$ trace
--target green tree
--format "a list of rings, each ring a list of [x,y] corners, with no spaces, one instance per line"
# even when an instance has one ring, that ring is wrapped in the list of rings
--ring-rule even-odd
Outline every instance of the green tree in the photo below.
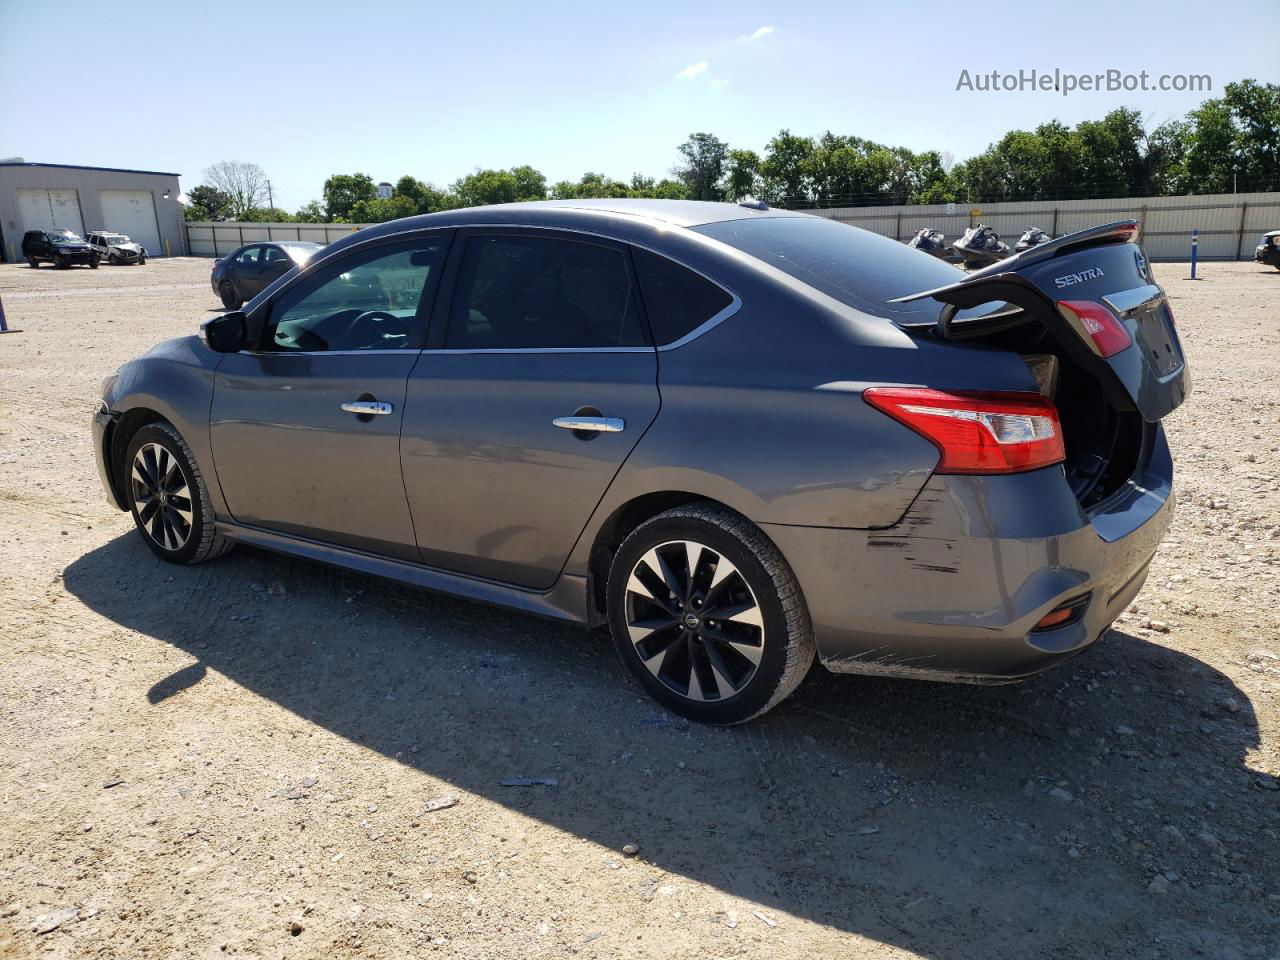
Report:
[[[295,222],[318,223],[322,223],[327,221],[327,214],[325,210],[318,201],[312,200],[301,208],[294,216]]]
[[[1231,112],[1236,138],[1233,161],[1241,184],[1250,184],[1249,189],[1272,190],[1280,186],[1280,84],[1259,84],[1255,79],[1226,84],[1223,100]]]
[[[451,209],[457,205],[456,199],[449,193],[410,176],[403,176],[395,185],[393,196],[407,197],[414,203],[416,213],[423,214]]]
[[[361,173],[354,174],[334,174],[325,181],[323,188],[324,201],[327,217],[332,222],[351,222],[350,212],[353,206],[363,200],[372,200],[377,198],[377,187],[369,175]]]
[[[1187,138],[1185,156],[1183,164],[1184,186],[1188,192],[1197,193],[1230,192],[1235,164],[1236,133],[1230,108],[1222,99],[1209,99],[1188,114],[1191,127]]]
[[[684,162],[676,171],[678,177],[685,183],[690,198],[698,200],[719,200],[721,196],[720,182],[723,176],[728,147],[726,143],[713,135],[706,133],[694,133],[678,149]]]
[[[810,192],[812,161],[816,146],[812,139],[791,134],[789,130],[783,129],[766,145],[765,156],[760,167],[763,183],[764,199],[787,206],[807,206],[811,199]]]
[[[245,222],[271,223],[284,222],[292,222],[294,218],[285,210],[272,207],[254,207],[244,210],[239,219]]]
[[[726,200],[735,201],[748,197],[758,198],[761,191],[761,159],[755,151],[747,149],[730,149],[727,154],[726,170],[723,191]]]
[[[631,188],[626,184],[608,177],[602,173],[589,172],[584,174],[578,182],[561,181],[552,186],[551,194],[553,199],[623,198],[633,195]]]
[[[352,206],[349,212],[348,221],[352,223],[379,223],[416,215],[418,211],[417,204],[408,196],[394,194],[388,198],[375,197],[371,199],[361,199]]]
[[[452,190],[460,205],[464,207],[546,199],[545,177],[532,168],[527,166],[513,168],[509,170],[479,170],[456,181]]]
[[[231,199],[227,194],[213,186],[202,184],[193,188],[188,194],[189,202],[185,210],[185,218],[190,221],[206,221],[226,219],[230,212]]]
[[[1101,121],[1081,121],[1076,128],[1076,134],[1079,139],[1081,160],[1079,180],[1085,196],[1106,197],[1119,197],[1135,194],[1143,177],[1142,143],[1146,139],[1139,111],[1125,108],[1118,108],[1107,113]]]

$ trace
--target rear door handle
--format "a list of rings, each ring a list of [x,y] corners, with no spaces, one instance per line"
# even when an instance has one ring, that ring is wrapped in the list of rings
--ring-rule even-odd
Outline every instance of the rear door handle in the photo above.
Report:
[[[388,415],[394,411],[391,403],[386,402],[358,400],[341,403],[341,411],[361,416]]]
[[[622,432],[625,427],[625,420],[618,418],[583,416],[556,417],[552,422],[554,426],[574,431],[602,432],[611,433]]]

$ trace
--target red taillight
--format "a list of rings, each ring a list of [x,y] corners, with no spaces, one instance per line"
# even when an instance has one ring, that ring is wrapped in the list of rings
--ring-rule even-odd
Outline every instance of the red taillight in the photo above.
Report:
[[[942,453],[936,472],[955,474],[993,474],[1029,471],[1061,462],[1065,456],[1058,413],[1052,401],[1035,392],[946,392],[923,388],[875,387],[863,392],[868,403],[932,441]]]
[[[1119,319],[1105,305],[1088,301],[1058,301],[1057,305],[1068,321],[1074,322],[1088,335],[1090,344],[1099,356],[1107,358],[1129,347],[1132,342],[1130,335]]]

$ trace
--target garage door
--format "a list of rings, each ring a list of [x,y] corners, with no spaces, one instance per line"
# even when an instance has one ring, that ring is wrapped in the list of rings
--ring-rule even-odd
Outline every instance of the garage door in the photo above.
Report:
[[[104,220],[100,227],[105,232],[118,232],[126,235],[143,246],[150,256],[164,256],[160,240],[153,195],[150,191],[103,190],[99,194]]]
[[[19,189],[17,192],[24,230],[53,229],[66,229],[82,235],[84,231],[77,191],[73,189]]]

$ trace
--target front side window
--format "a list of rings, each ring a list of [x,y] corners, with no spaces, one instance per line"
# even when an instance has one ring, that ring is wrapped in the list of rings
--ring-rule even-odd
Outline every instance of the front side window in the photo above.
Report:
[[[635,305],[623,252],[613,247],[546,236],[475,236],[468,240],[458,277],[444,347],[450,349],[607,348],[645,345],[643,328]]]
[[[429,238],[418,241],[380,247],[355,253],[321,273],[316,279],[284,294],[271,310],[272,333],[268,340],[268,350],[295,352],[407,349],[419,346],[426,307],[425,301],[443,256],[443,239]]]
[[[636,270],[656,344],[663,345],[677,341],[730,306],[734,298],[722,288],[697,273],[665,257],[640,248],[634,248],[633,253]]]
[[[237,263],[247,266],[254,266],[258,263],[259,253],[261,248],[256,246],[252,246],[244,249],[235,259]]]

